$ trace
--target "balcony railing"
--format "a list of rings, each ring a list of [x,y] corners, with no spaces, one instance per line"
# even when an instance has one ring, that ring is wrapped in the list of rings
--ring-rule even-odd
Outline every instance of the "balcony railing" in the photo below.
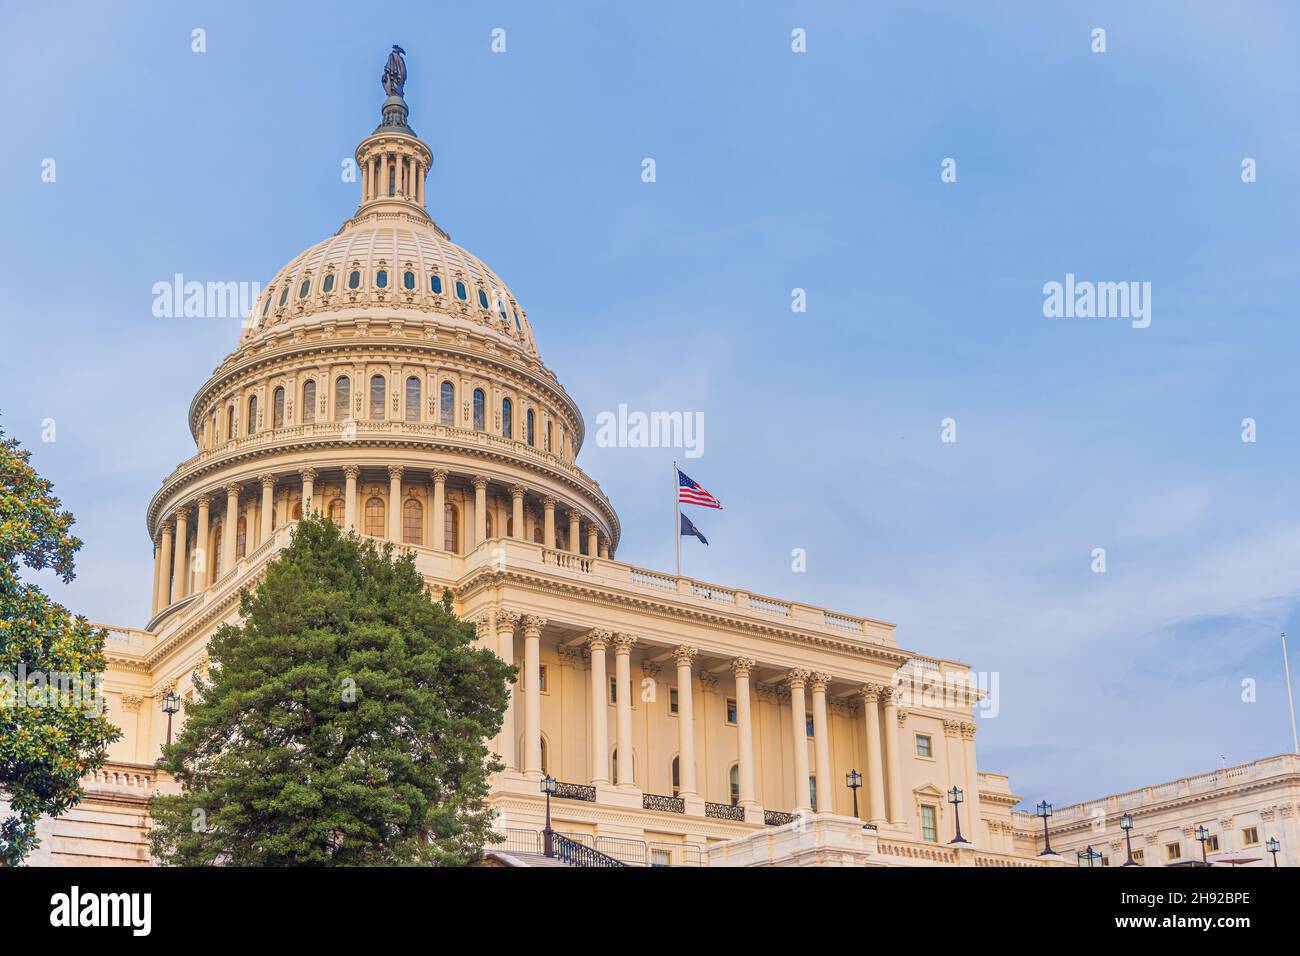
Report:
[[[745,811],[743,806],[736,805],[705,802],[705,817],[740,822],[745,822]]]
[[[797,814],[771,810],[765,810],[764,815],[764,823],[769,826],[780,826],[792,823],[799,819]]]
[[[588,802],[596,802],[596,790],[594,786],[556,781],[554,797]]]
[[[643,795],[643,809],[685,814],[685,802],[683,798],[648,793]]]
[[[558,833],[552,833],[552,847],[554,856],[564,862],[576,867],[626,867],[627,864],[598,850],[568,838]]]

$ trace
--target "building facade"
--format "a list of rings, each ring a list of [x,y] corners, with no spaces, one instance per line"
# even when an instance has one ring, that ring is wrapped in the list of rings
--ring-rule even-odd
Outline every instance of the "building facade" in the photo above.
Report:
[[[236,348],[198,390],[187,412],[196,452],[165,478],[145,512],[154,551],[152,619],[141,629],[110,628],[107,697],[110,716],[125,731],[80,807],[44,825],[38,863],[146,863],[147,798],[172,784],[154,768],[171,721],[158,706],[169,691],[189,700],[212,632],[237,618],[240,590],[255,585],[304,512],[319,511],[349,530],[410,549],[434,593],[451,588],[457,614],[476,623],[480,643],[520,668],[502,732],[492,745],[506,766],[491,787],[504,847],[532,851],[544,821],[543,776],[559,780],[551,808],[555,829],[603,854],[638,864],[1040,865],[1032,833],[1016,833],[1008,780],[977,769],[975,708],[978,696],[967,664],[923,658],[898,645],[892,624],[620,563],[618,515],[597,482],[576,466],[585,431],[581,412],[543,360],[527,313],[500,276],[450,238],[424,209],[432,151],[414,134],[400,87],[384,101],[382,123],[356,147],[361,203],[336,234],[295,257],[275,275],[252,310]],[[860,790],[845,786],[850,770],[863,775]],[[947,795],[955,786],[965,793],[955,810]],[[959,823],[967,843],[950,847]]]
[[[1285,754],[1055,809],[1049,820],[1051,848],[1073,865],[1088,847],[1100,855],[1094,865],[1111,866],[1125,865],[1131,845],[1134,863],[1145,866],[1168,866],[1204,859],[1213,864],[1250,866],[1274,866],[1274,857],[1267,851],[1269,839],[1278,840],[1277,866],[1300,866],[1300,755]],[[1042,820],[1037,815],[1015,812],[1014,825],[1020,832],[1038,832],[1039,851],[1043,848]],[[1132,828],[1127,834],[1120,824],[1123,814],[1132,817]],[[1203,827],[1208,838],[1203,849],[1196,833]]]

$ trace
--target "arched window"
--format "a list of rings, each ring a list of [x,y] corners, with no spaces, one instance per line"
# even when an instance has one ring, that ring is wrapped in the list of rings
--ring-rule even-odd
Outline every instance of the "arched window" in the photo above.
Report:
[[[421,395],[421,383],[419,377],[411,376],[406,380],[405,397],[405,420],[410,421],[419,421],[420,417]]]
[[[553,423],[547,422],[544,429],[544,450],[547,452],[552,452],[554,426],[553,428]]]
[[[467,293],[466,288],[463,282],[458,280],[455,284],[456,297],[463,301],[467,300]]]
[[[371,497],[366,501],[364,520],[365,534],[375,537],[383,537],[385,532],[385,523],[384,519],[385,507],[383,500],[377,497]]]
[[[216,546],[212,548],[213,554],[213,561],[212,582],[218,580],[222,572],[222,550],[221,544],[224,535],[223,530],[223,522],[219,519],[214,525],[213,530],[211,534],[212,540]]]
[[[338,377],[335,382],[334,409],[334,421],[344,421],[350,417],[350,376],[343,374]]]
[[[278,303],[279,306],[284,306],[286,303],[289,290],[289,286],[287,281],[282,290]]]
[[[302,504],[299,502],[294,504],[291,513],[291,520],[300,520],[302,516]]]
[[[432,292],[437,295],[441,295],[443,290],[441,277],[436,274],[432,274],[430,277],[430,287]]]
[[[451,381],[443,381],[440,388],[439,422],[444,425],[454,425],[455,397],[455,387]]]
[[[543,529],[540,523],[534,522],[533,539],[534,543],[540,544],[544,544],[544,538]]]
[[[334,523],[337,527],[342,527],[345,521],[346,507],[344,500],[340,498],[336,498],[331,501],[328,511],[329,520]]]
[[[561,426],[561,439],[560,452],[567,460],[568,454],[569,443],[568,440],[568,431],[567,426]]]
[[[306,298],[310,287],[310,279],[304,279],[300,286],[298,297],[300,299]]]
[[[679,757],[674,757],[672,761],[671,770],[671,782],[672,796],[677,797],[680,789],[680,772]]]
[[[382,269],[377,271],[376,278],[376,284],[377,288],[382,289],[386,288],[388,283],[388,275],[387,271]]]
[[[358,288],[360,283],[360,273],[358,270],[354,270],[349,274],[348,281],[348,288],[354,290]]]
[[[371,420],[383,420],[385,416],[385,389],[386,385],[385,378],[382,374],[375,374],[370,381],[370,405],[369,412]]]
[[[331,271],[325,277],[323,284],[322,291],[327,294],[333,291],[335,277]]]
[[[247,537],[247,521],[244,516],[240,516],[237,521],[236,536],[236,546],[235,555],[236,559],[242,559],[246,555]]]
[[[459,531],[459,511],[454,505],[447,503],[444,509],[444,550],[453,553],[460,553],[459,542],[460,538]]]
[[[481,287],[478,291],[478,300],[481,307],[485,310],[489,309],[489,302],[485,291]]]
[[[485,515],[485,537],[490,540],[494,537],[493,530],[494,523],[492,514],[489,510]]]
[[[315,380],[309,380],[303,385],[302,403],[300,414],[302,423],[307,424],[314,423],[315,419],[316,385]]]
[[[403,543],[423,545],[423,508],[419,500],[413,499],[407,499],[403,505],[402,517],[403,521]]]
[[[246,429],[246,434],[250,435],[255,433],[257,425],[257,411],[258,407],[257,396],[255,395],[249,398],[248,405],[248,415]]]
[[[285,422],[285,391],[283,387],[277,387],[273,394],[273,427],[280,428],[284,426]]]
[[[405,271],[403,275],[403,287],[408,290],[414,290],[415,286],[415,277],[413,271]]]
[[[273,532],[278,526],[278,509],[274,505],[271,509],[271,525]]]
[[[513,424],[512,417],[513,407],[512,402],[508,397],[502,400],[502,435],[509,438],[513,438]]]
[[[730,768],[729,777],[729,784],[730,802],[732,806],[738,805],[740,798],[739,773],[738,765],[734,765]]]
[[[529,446],[535,446],[535,415],[533,410],[529,409],[526,414],[526,441]]]
[[[485,430],[485,392],[481,389],[475,389],[473,393],[473,426],[475,430],[481,431]]]
[[[227,410],[227,440],[235,439],[236,433],[236,409],[234,405],[230,405]]]

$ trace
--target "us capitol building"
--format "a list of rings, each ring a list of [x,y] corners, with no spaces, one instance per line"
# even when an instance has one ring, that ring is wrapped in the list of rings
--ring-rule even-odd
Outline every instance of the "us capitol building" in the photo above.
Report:
[[[490,792],[503,842],[488,855],[493,863],[537,862],[545,816],[544,775],[557,780],[550,804],[554,830],[603,856],[634,865],[1063,865],[1040,859],[1036,819],[1017,822],[1007,777],[977,769],[973,690],[968,664],[925,658],[899,646],[889,623],[632,566],[616,560],[622,532],[618,515],[598,483],[575,464],[584,439],[584,417],[542,358],[529,316],[501,276],[450,238],[424,208],[432,151],[409,126],[400,55],[394,53],[379,127],[356,147],[361,204],[334,235],[300,253],[278,271],[256,303],[235,348],[197,391],[187,413],[196,451],[164,479],[145,511],[154,554],[152,618],[140,629],[110,627],[106,686],[109,717],[124,731],[78,807],[42,824],[33,864],[149,864],[147,800],[176,785],[154,767],[169,727],[161,706],[169,693],[191,700],[193,672],[208,667],[208,638],[224,623],[237,621],[240,590],[255,586],[306,510],[318,510],[349,530],[411,550],[434,595],[450,587],[458,615],[477,624],[479,642],[521,669],[495,750],[505,764]],[[845,785],[853,770],[861,775],[860,789]]]

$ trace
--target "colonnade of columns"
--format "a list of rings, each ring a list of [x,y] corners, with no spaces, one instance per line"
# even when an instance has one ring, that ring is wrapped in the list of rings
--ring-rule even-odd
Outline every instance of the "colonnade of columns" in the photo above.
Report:
[[[361,163],[363,199],[369,201],[381,200],[393,196],[409,199],[423,206],[425,201],[425,184],[427,168],[423,160],[412,153],[397,149],[375,150]]]
[[[210,572],[217,566],[224,575],[239,561],[237,527],[247,483],[240,481],[198,493],[160,521],[154,541],[153,614],[213,584]],[[446,542],[447,469],[435,468],[415,479],[424,483],[431,503],[423,517],[419,542],[404,542],[402,501],[412,479],[404,466],[387,466],[388,491],[383,532],[379,536],[398,544],[415,543],[441,550]],[[291,475],[265,474],[255,479],[254,487],[260,486],[260,497],[250,501],[244,536],[245,554],[269,539],[273,533],[277,486],[282,482],[301,483],[299,503],[304,514],[314,507],[315,483],[320,474],[318,468],[308,466]],[[566,551],[609,558],[610,542],[598,525],[570,507]],[[476,547],[488,539],[489,495],[494,502],[502,500],[490,492],[494,482],[485,475],[466,475],[473,490],[473,524],[465,528],[468,548]],[[343,527],[350,531],[362,531],[364,514],[360,499],[362,468],[354,463],[338,466],[343,476]],[[509,496],[509,538],[527,540],[526,504],[529,488],[516,482],[505,487]],[[556,549],[555,513],[562,503],[548,494],[537,498],[541,508],[540,521],[544,547]],[[207,549],[211,524],[217,516],[222,522],[221,540],[214,545],[219,551],[219,561],[210,561]],[[493,537],[507,537],[505,523],[493,528]],[[214,502],[219,502],[224,494],[224,512],[214,516]]]
[[[631,654],[638,641],[635,635],[594,627],[580,641],[590,656],[588,782],[593,785],[634,789]],[[513,664],[516,635],[522,629],[524,664],[517,689],[518,701],[512,697],[503,724],[499,748],[506,767],[539,779],[542,775],[541,685],[539,680],[540,638],[547,621],[541,617],[501,610],[495,614],[497,644],[501,658]],[[855,691],[863,713],[867,786],[864,817],[873,824],[905,822],[909,813],[904,804],[898,733],[898,710],[892,685],[868,682]],[[813,719],[814,774],[823,810],[829,807],[836,787],[832,777],[827,690],[833,676],[796,668],[786,671],[783,680],[790,690],[791,782],[794,794],[793,811],[811,811],[806,716],[810,694]],[[693,677],[717,679],[710,673],[693,674],[698,649],[684,645],[664,649],[676,666],[678,797],[703,797],[697,775]],[[735,680],[738,798],[740,806],[760,808],[755,780],[754,711],[751,696],[751,676],[758,666],[754,659],[741,656],[729,663]],[[610,686],[607,653],[614,650],[615,741],[613,750],[616,779],[610,780],[608,699]],[[522,754],[515,756],[517,714],[523,713]]]

